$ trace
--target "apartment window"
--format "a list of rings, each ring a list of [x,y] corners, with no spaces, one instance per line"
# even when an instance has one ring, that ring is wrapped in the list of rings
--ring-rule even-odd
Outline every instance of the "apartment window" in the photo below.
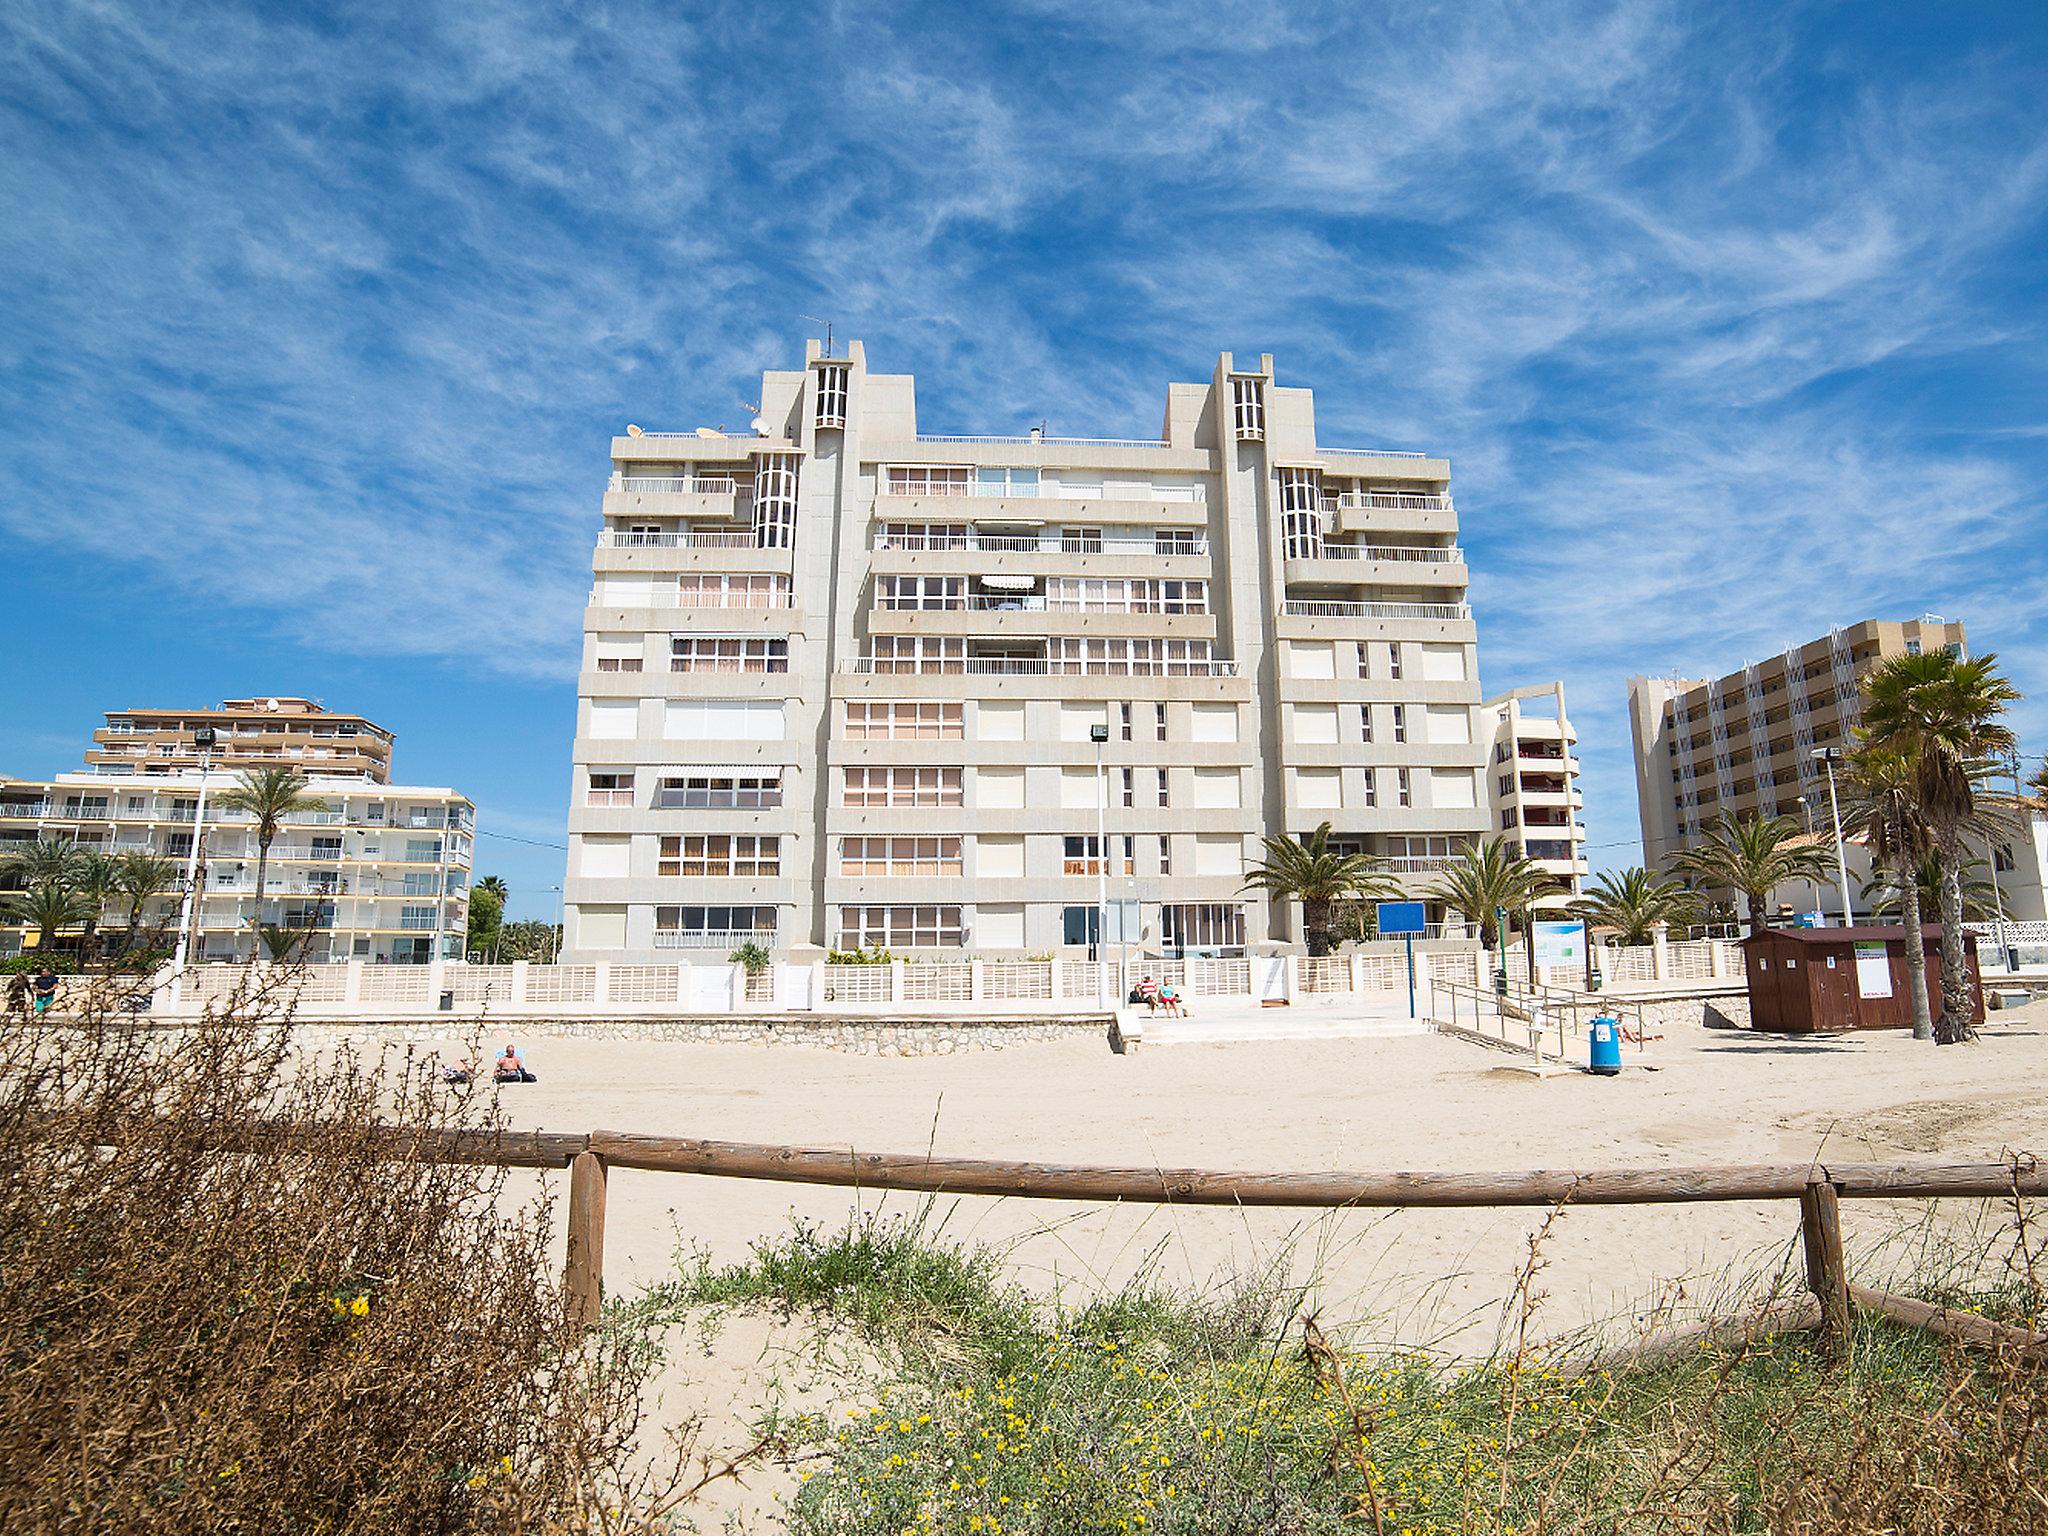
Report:
[[[1063,873],[1067,875],[1098,875],[1103,873],[1102,844],[1094,835],[1084,836],[1068,836],[1063,839],[1064,866]],[[1128,876],[1135,874],[1135,838],[1127,835],[1123,840],[1124,844],[1121,874]],[[1109,873],[1120,873],[1114,867]]]
[[[817,379],[815,425],[819,428],[845,428],[850,366],[842,363],[826,363],[816,369]]]
[[[643,669],[643,647],[639,639],[611,640],[601,638],[596,643],[595,670],[601,673],[640,673]]]
[[[1361,741],[1366,744],[1371,744],[1374,739],[1372,716],[1372,705],[1363,703],[1360,707],[1361,733]]]
[[[1363,805],[1367,808],[1377,807],[1377,770],[1367,767],[1363,774]]]
[[[1497,780],[1498,794],[1504,798],[1514,792],[1515,786],[1515,780],[1513,774],[1499,776]]]
[[[1205,675],[1210,669],[1210,643],[1206,640],[1186,640],[1145,638],[1127,639],[1059,637],[1052,654],[1051,671],[1067,675]]]
[[[780,775],[736,776],[682,774],[662,777],[654,801],[655,809],[758,809],[779,807],[783,803]]]
[[[1101,553],[1103,546],[1103,530],[1099,527],[1070,527],[1062,528],[1060,543],[1061,553]]]
[[[1171,872],[1171,837],[1162,833],[1158,839],[1158,873],[1162,876],[1169,876]]]
[[[776,908],[771,905],[705,905],[701,906],[659,906],[655,909],[657,944],[663,943],[663,936],[676,936],[668,942],[690,942],[692,938],[714,946],[736,938],[772,942],[776,929]]]
[[[783,673],[788,671],[788,641],[784,638],[673,636],[671,640],[671,670],[675,672]]]
[[[1234,435],[1237,441],[1256,441],[1264,439],[1264,421],[1263,376],[1232,376],[1231,381]]]
[[[893,766],[885,767],[848,767],[845,771],[843,804],[849,807],[942,807],[962,805],[962,770],[957,767],[927,767]]]
[[[879,584],[880,605],[886,609],[934,611],[965,608],[965,578],[954,576],[899,576],[881,577]]]
[[[1371,678],[1370,657],[1370,646],[1368,642],[1360,641],[1356,647],[1356,656],[1357,676],[1361,679],[1367,679]]]
[[[957,836],[936,837],[848,837],[841,840],[840,874],[857,877],[958,877],[964,874],[961,839]]]
[[[1280,507],[1284,555],[1288,558],[1317,558],[1321,552],[1321,490],[1320,471],[1312,468],[1284,468],[1279,471]]]
[[[840,907],[839,948],[852,950],[874,946],[891,949],[958,947],[964,940],[961,905],[850,905]]]
[[[1157,782],[1157,801],[1159,806],[1163,808],[1169,806],[1169,771],[1165,768],[1156,769]]]
[[[800,455],[785,453],[763,453],[757,455],[753,495],[753,530],[756,546],[762,548],[787,548],[793,546],[798,500]]]
[[[1064,944],[1071,946],[1085,946],[1091,951],[1091,959],[1099,941],[1101,912],[1097,906],[1076,904],[1062,907],[1062,936]]]
[[[1107,578],[1054,577],[1047,583],[1046,604],[1048,611],[1167,614],[1199,614],[1207,612],[1206,583],[1201,581]]]
[[[1402,679],[1403,674],[1403,647],[1397,642],[1390,642],[1388,646],[1389,662],[1389,678],[1396,680]]]
[[[1244,945],[1244,915],[1242,907],[1234,904],[1203,904],[1169,904],[1161,908],[1161,934],[1163,946],[1170,951],[1197,952],[1242,949]]]
[[[1514,808],[1503,808],[1500,813],[1500,827],[1504,830],[1513,830],[1517,823]]]
[[[961,672],[965,670],[965,638],[961,637],[903,635],[884,635],[871,638],[871,668],[877,674],[911,673]]]
[[[134,722],[126,720],[109,720],[105,728],[108,734],[131,734],[134,729]]]
[[[593,771],[588,775],[585,804],[594,807],[631,807],[634,800],[634,775],[630,772],[605,772]]]
[[[342,839],[338,836],[316,836],[311,839],[309,855],[312,860],[321,860],[325,859],[340,860],[342,852]]]
[[[1394,743],[1405,743],[1407,738],[1405,706],[1398,704],[1391,706]]]
[[[1400,807],[1412,807],[1412,791],[1410,769],[1400,767],[1397,771],[1397,802]]]
[[[971,470],[961,466],[893,465],[888,467],[886,493],[895,496],[966,496],[972,493]]]
[[[901,701],[848,701],[845,706],[845,737],[850,740],[959,740],[964,738],[963,704],[957,703],[936,703]]]
[[[661,837],[657,873],[660,877],[765,877],[779,874],[779,836],[744,835],[691,835]]]
[[[1135,769],[1130,767],[1120,769],[1121,777],[1122,807],[1127,808],[1135,808]]]
[[[1158,742],[1164,742],[1168,739],[1167,732],[1167,706],[1163,703],[1155,703],[1154,708],[1155,738]]]
[[[163,851],[167,856],[180,857],[190,855],[193,843],[193,834],[189,832],[178,832],[165,835]]]
[[[1193,555],[1201,552],[1196,531],[1191,529],[1157,529],[1154,533],[1154,553],[1158,555]]]
[[[1133,705],[1127,701],[1119,704],[1120,740],[1130,743],[1133,739]]]
[[[682,573],[678,577],[677,599],[680,607],[757,608],[788,607],[790,602],[790,579],[786,575],[711,573]]]
[[[970,547],[970,528],[964,523],[919,524],[889,523],[883,526],[876,548],[914,550],[964,550]]]
[[[1905,654],[1909,656],[1917,656],[1921,654],[1921,642],[1916,639],[1909,639],[1904,642]]]

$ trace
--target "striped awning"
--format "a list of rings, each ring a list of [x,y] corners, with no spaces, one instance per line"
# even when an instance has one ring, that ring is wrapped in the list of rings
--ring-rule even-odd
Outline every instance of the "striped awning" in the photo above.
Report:
[[[978,585],[992,590],[1006,592],[1030,592],[1034,590],[1039,578],[1019,575],[984,575],[977,578]]]

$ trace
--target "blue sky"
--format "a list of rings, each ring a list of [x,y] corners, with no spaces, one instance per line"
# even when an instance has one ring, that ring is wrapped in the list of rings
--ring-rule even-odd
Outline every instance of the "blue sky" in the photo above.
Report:
[[[1632,671],[1719,672],[1862,616],[1959,615],[2030,696],[2018,720],[2029,751],[2048,749],[2048,551],[2048,10],[2039,5],[1387,5],[633,6],[356,4],[332,8],[16,0],[0,16],[0,501],[11,665],[0,676],[0,772],[69,769],[102,709],[292,691],[367,713],[397,730],[399,775],[472,793],[488,833],[559,842],[566,799],[578,628],[612,431],[742,422],[760,370],[798,359],[811,314],[865,340],[873,367],[917,373],[928,430],[1154,433],[1168,379],[1207,379],[1216,351],[1274,352],[1282,382],[1314,387],[1326,441],[1426,448],[1452,457],[1489,691],[1562,675],[1583,741],[1596,862],[1639,858],[1623,689]],[[559,852],[486,836],[479,862],[513,884],[515,913],[551,911]]]

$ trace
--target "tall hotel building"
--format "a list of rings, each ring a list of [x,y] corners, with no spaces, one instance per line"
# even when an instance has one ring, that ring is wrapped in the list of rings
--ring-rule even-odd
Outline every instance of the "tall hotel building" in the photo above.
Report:
[[[1628,686],[1644,856],[1653,867],[1668,868],[1673,855],[1704,842],[1720,812],[1730,811],[1739,819],[1788,815],[1831,837],[1825,766],[1813,756],[1816,749],[1848,747],[1860,718],[1862,679],[1884,658],[1947,648],[1965,654],[1965,626],[1930,616],[1906,622],[1863,621],[1716,679],[1633,677]]]
[[[969,947],[986,956],[1087,952],[1105,859],[1112,903],[1136,903],[1137,943],[1165,954],[1227,952],[1296,938],[1297,911],[1240,888],[1261,836],[1333,823],[1344,845],[1382,855],[1418,891],[1447,857],[1492,829],[1493,720],[1481,711],[1474,634],[1444,458],[1332,447],[1318,443],[1311,391],[1276,385],[1270,356],[1246,370],[1225,353],[1207,384],[1170,384],[1160,438],[1142,441],[921,434],[912,376],[870,373],[859,342],[795,371],[766,373],[755,436],[639,431],[614,439],[586,623],[564,902],[568,953],[581,959],[650,960],[755,941],[781,954],[872,945],[911,951]]]

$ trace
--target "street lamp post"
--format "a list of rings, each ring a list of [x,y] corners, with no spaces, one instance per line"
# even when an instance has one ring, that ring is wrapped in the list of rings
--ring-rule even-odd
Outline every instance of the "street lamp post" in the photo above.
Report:
[[[1090,737],[1095,749],[1098,810],[1098,890],[1096,955],[1098,975],[1098,1006],[1105,1011],[1111,1006],[1107,966],[1108,852],[1106,830],[1106,809],[1107,801],[1104,750],[1108,737],[1108,727],[1106,723],[1090,726]]]
[[[189,957],[191,927],[195,919],[197,880],[203,836],[209,774],[216,737],[213,727],[200,727],[194,731],[194,741],[200,752],[200,782],[191,843],[188,851],[177,941],[173,961],[173,997],[175,1001]]]
[[[1813,748],[1812,757],[1823,762],[1826,770],[1829,794],[1829,802],[1836,850],[1845,928],[1854,926],[1846,864],[1845,847],[1836,791],[1834,764],[1844,757],[1840,747]]]

